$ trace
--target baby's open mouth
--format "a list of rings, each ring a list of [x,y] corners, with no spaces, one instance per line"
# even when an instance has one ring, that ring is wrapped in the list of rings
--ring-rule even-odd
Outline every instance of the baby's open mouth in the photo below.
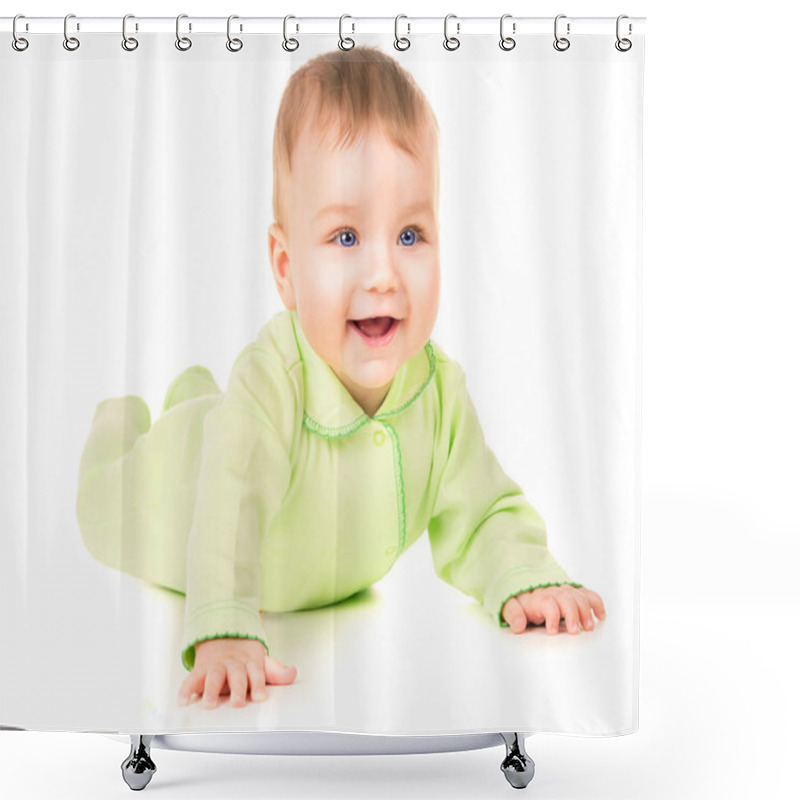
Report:
[[[380,316],[361,319],[348,319],[348,326],[352,326],[353,331],[363,344],[370,348],[388,348],[394,340],[402,320],[389,316]]]
[[[384,317],[375,317],[358,320],[350,320],[358,329],[362,334],[371,339],[379,339],[387,335],[397,321],[394,317],[382,316]]]

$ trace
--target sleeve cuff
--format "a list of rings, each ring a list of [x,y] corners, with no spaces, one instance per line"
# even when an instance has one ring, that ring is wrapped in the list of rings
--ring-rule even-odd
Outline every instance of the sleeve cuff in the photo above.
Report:
[[[502,610],[507,600],[521,593],[542,587],[567,584],[580,589],[583,584],[572,582],[560,567],[554,565],[545,569],[539,569],[524,567],[515,569],[507,573],[488,587],[484,596],[484,607],[492,617],[498,621],[500,627],[508,627],[508,623],[502,618]]]
[[[221,601],[200,606],[187,617],[181,654],[183,666],[188,670],[193,669],[195,658],[195,645],[203,641],[216,638],[243,638],[254,639],[261,642],[269,655],[269,650],[264,638],[263,626],[260,613],[247,603],[236,601]]]

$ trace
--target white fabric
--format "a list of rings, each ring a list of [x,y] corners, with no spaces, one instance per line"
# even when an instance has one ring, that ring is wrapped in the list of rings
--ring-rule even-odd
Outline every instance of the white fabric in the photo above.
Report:
[[[538,628],[517,636],[489,619],[478,604],[435,577],[425,536],[367,596],[344,606],[263,618],[272,656],[299,669],[295,685],[269,688],[267,702],[236,709],[178,708],[175,695],[186,673],[178,657],[184,599],[95,563],[81,542],[74,511],[78,463],[95,405],[106,396],[140,394],[156,417],[169,381],[190,363],[206,364],[223,385],[236,354],[281,305],[269,268],[267,228],[272,219],[271,139],[278,103],[290,72],[313,56],[336,47],[337,36],[305,37],[298,52],[286,54],[275,35],[248,40],[241,54],[226,51],[224,34],[197,37],[189,52],[176,51],[173,33],[142,36],[138,51],[126,53],[118,35],[91,34],[74,53],[65,52],[60,35],[38,35],[24,54],[1,48],[2,112],[1,388],[2,496],[1,723],[33,729],[174,733],[186,731],[307,729],[415,735],[511,730],[609,735],[637,728],[641,191],[642,36],[627,54],[614,49],[614,36],[573,36],[570,51],[557,53],[549,36],[520,36],[513,52],[500,51],[496,35],[464,37],[457,52],[445,52],[439,36],[417,36],[407,53],[397,53],[389,36],[359,36],[358,44],[379,46],[410,70],[431,103],[440,124],[442,303],[433,338],[463,366],[488,443],[547,523],[550,549],[572,578],[601,593],[609,616],[594,632],[550,637]]]

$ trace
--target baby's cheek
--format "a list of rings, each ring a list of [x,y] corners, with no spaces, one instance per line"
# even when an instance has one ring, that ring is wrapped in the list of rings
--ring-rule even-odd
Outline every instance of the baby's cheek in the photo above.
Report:
[[[427,288],[422,292],[423,298],[424,321],[425,329],[424,333],[426,341],[430,337],[438,314],[439,302],[439,283],[438,278],[434,281],[430,282]]]

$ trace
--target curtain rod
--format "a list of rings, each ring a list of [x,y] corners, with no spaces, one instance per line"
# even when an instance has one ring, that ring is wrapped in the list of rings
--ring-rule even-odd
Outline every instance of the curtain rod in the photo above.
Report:
[[[366,17],[346,15],[340,24],[340,17],[320,17],[292,16],[289,22],[291,32],[302,34],[336,34],[342,24],[346,33],[394,33],[396,17]],[[573,35],[589,34],[614,35],[616,31],[617,17],[572,17],[560,15],[559,26],[570,26],[569,33]],[[237,33],[254,34],[283,34],[285,17],[237,17],[230,22]],[[457,35],[492,34],[499,32],[500,17],[464,17],[452,16],[449,22],[450,29]],[[69,32],[98,33],[119,33],[122,29],[122,17],[83,17],[77,15],[69,17]],[[538,34],[553,34],[555,17],[519,17],[507,16],[504,28],[513,35]],[[402,15],[397,22],[403,34],[410,33],[417,35],[431,34],[442,35],[445,17],[419,17]],[[65,17],[30,17],[22,15],[17,21],[17,33],[64,33]],[[181,28],[195,34],[227,32],[228,17],[203,17],[182,15]],[[176,17],[131,17],[127,22],[128,31],[149,32],[176,32]],[[625,35],[644,34],[645,17],[625,17],[622,21],[622,29]],[[0,31],[11,33],[13,25],[13,17],[1,17]]]

